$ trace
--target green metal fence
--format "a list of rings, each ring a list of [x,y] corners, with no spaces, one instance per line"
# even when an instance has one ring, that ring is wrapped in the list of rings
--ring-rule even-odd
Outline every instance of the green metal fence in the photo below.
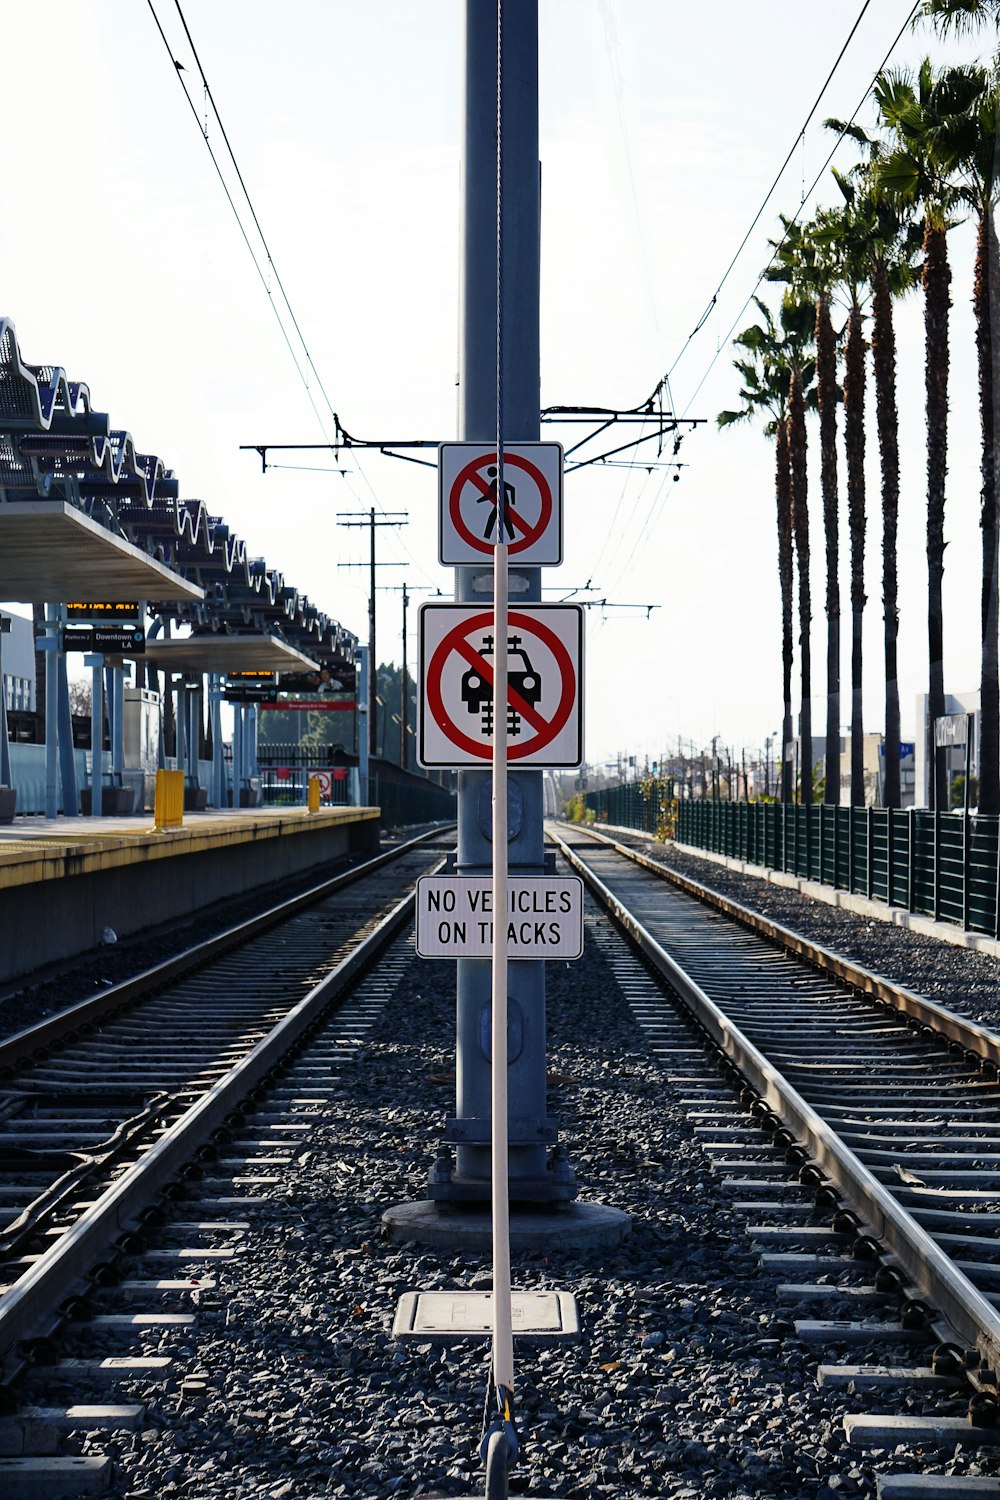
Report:
[[[382,827],[392,827],[427,822],[455,820],[456,816],[456,798],[454,792],[441,787],[424,778],[407,773],[376,771],[371,775],[369,796],[372,804],[380,806]]]
[[[1000,818],[920,809],[898,810],[697,800],[673,801],[671,782],[650,778],[585,794],[584,805],[597,821],[663,837],[746,862],[789,873],[993,937],[1000,937]]]
[[[896,810],[815,805],[810,807],[758,802],[682,801],[678,806],[676,837],[678,842],[815,881],[994,937],[1000,937],[1000,818],[936,812],[920,809]],[[608,816],[607,821],[649,831],[644,823]]]
[[[598,821],[639,830],[654,836],[666,837],[673,836],[676,804],[673,800],[673,786],[671,782],[656,778],[645,778],[639,781],[622,784],[586,794],[583,800],[587,809],[593,813]]]

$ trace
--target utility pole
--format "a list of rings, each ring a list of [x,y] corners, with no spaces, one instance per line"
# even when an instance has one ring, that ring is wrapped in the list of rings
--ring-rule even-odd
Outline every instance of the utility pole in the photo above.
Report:
[[[412,587],[405,583],[400,586],[380,586],[383,591],[402,592],[402,660],[401,683],[400,742],[400,764],[402,769],[408,769],[408,751],[407,736],[411,731],[408,724],[408,685],[407,618],[408,606],[412,601],[412,593],[432,592],[440,596],[441,590],[425,586]]]
[[[375,572],[376,566],[403,566],[402,563],[376,563],[376,528],[380,526],[390,526],[398,528],[407,523],[407,512],[387,512],[377,519],[374,505],[370,509],[368,519],[359,519],[351,513],[338,513],[338,525],[348,529],[366,526],[370,527],[370,560],[369,629],[367,671],[367,692],[369,707],[368,748],[371,755],[377,755],[377,716],[375,709],[377,695],[376,636],[376,595]],[[357,566],[352,563],[340,563],[341,567]]]

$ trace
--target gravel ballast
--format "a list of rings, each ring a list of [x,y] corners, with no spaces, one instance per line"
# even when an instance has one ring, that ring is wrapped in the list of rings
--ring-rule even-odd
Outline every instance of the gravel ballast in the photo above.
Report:
[[[1000,962],[993,957],[899,927],[878,918],[858,915],[751,874],[737,872],[672,845],[627,837],[615,829],[614,837],[630,844],[659,863],[747,907],[874,972],[994,1029],[1000,1028]]]
[[[523,1454],[511,1487],[517,1495],[667,1497],[677,1500],[773,1500],[875,1495],[875,1471],[981,1473],[975,1450],[964,1447],[871,1456],[850,1449],[842,1431],[843,1414],[870,1410],[964,1414],[965,1398],[903,1387],[874,1399],[816,1388],[815,1365],[830,1352],[800,1345],[733,1203],[709,1165],[665,1065],[651,1054],[605,957],[607,921],[591,912],[584,960],[547,969],[551,1069],[561,1080],[551,1101],[586,1197],[611,1204],[633,1215],[633,1236],[617,1251],[515,1256],[515,1285],[569,1291],[578,1298],[583,1339],[549,1349],[517,1345],[518,1408]],[[222,1307],[193,1336],[148,1337],[145,1352],[173,1352],[182,1373],[204,1372],[208,1392],[194,1404],[157,1394],[142,1434],[94,1438],[84,1448],[117,1454],[119,1496],[181,1496],[199,1500],[310,1500],[322,1496],[458,1496],[482,1493],[483,1472],[477,1453],[488,1353],[485,1342],[438,1346],[393,1343],[389,1331],[399,1294],[418,1289],[481,1289],[490,1285],[486,1258],[388,1244],[381,1235],[381,1214],[392,1203],[420,1196],[453,1092],[441,1079],[454,1063],[454,967],[413,960],[357,1062],[349,1064],[270,1203],[249,1207],[250,1231],[237,1258],[219,1272]],[[67,1354],[91,1350],[83,1334]]]

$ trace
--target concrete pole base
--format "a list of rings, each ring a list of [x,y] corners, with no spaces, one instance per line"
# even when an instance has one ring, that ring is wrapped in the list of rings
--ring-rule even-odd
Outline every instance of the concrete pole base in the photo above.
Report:
[[[510,1215],[510,1242],[512,1250],[564,1251],[617,1248],[630,1234],[631,1217],[622,1211],[605,1205],[588,1202],[574,1202],[561,1209],[514,1209]],[[387,1238],[394,1243],[412,1242],[423,1245],[488,1252],[493,1244],[490,1207],[441,1210],[432,1200],[394,1204],[383,1215],[382,1222]]]

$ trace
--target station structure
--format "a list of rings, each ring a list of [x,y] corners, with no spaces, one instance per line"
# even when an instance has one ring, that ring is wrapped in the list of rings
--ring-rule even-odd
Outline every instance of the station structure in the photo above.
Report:
[[[109,416],[94,409],[87,383],[71,380],[60,366],[28,364],[21,352],[13,322],[0,318],[0,599],[45,608],[45,628],[37,647],[45,653],[45,818],[79,816],[82,805],[94,815],[131,810],[124,792],[125,664],[134,662],[137,685],[148,670],[166,672],[167,690],[176,697],[177,765],[187,773],[189,806],[253,803],[256,766],[257,704],[235,701],[233,787],[227,786],[219,719],[229,672],[342,670],[353,665],[358,640],[259,558],[249,557],[245,543],[200,500],[182,499],[177,476],[160,457],[139,452],[129,431],[113,428]],[[107,697],[111,765],[105,766],[100,732],[94,738],[88,787],[81,789],[73,750],[66,651],[72,637],[73,648],[93,642],[83,660],[93,673],[92,721],[100,726]],[[15,813],[5,696],[0,696],[0,818]],[[196,729],[203,706],[206,680],[214,733],[210,785],[200,786]],[[94,603],[90,630],[68,629],[68,601],[109,601],[104,619]],[[129,630],[122,631],[114,611],[133,609]],[[161,731],[156,761],[166,763]]]
[[[16,807],[5,692],[0,690],[0,826],[0,886],[7,936],[0,953],[0,981],[155,925],[192,915],[209,903],[323,867],[329,861],[378,846],[378,807],[257,807],[257,703],[274,697],[279,673],[320,674],[353,680],[358,640],[258,558],[202,500],[181,499],[178,478],[160,457],[139,452],[131,435],[93,408],[89,387],[55,365],[31,365],[23,357],[12,321],[0,318],[0,600],[43,607],[44,625],[33,645],[44,654],[44,749],[31,765],[43,765],[44,786],[33,787],[30,808]],[[161,717],[151,750],[154,769],[172,764],[185,773],[185,816],[181,828],[151,827],[142,775],[125,770],[126,695],[155,700],[161,672],[175,706],[176,754],[166,757]],[[90,767],[74,747],[66,655],[76,649],[92,674]],[[222,701],[231,702],[234,728],[231,779],[223,753]],[[207,693],[212,746],[210,768],[198,756]],[[267,678],[259,693],[232,679]],[[106,701],[110,763],[102,741]],[[0,684],[3,679],[3,618],[0,614]]]

